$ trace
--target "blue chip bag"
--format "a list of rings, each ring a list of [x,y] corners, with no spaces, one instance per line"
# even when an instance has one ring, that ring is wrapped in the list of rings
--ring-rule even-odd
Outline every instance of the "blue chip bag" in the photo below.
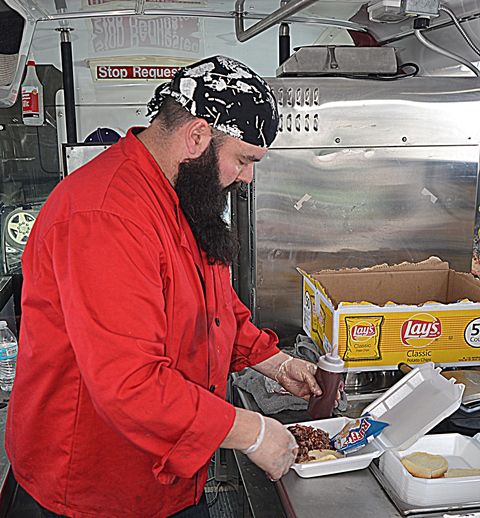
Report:
[[[356,451],[365,446],[381,433],[385,427],[389,425],[388,423],[375,420],[368,413],[355,419],[352,419],[344,426],[340,432],[331,438],[330,442],[332,447],[339,452],[348,453]]]

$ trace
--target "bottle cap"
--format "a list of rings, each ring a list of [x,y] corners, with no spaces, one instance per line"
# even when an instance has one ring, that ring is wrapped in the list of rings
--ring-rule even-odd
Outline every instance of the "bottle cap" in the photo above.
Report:
[[[35,66],[35,61],[33,60],[28,60],[27,62],[27,66]]]
[[[1,321],[0,322],[0,329],[3,329],[7,327],[7,322],[3,320]]]
[[[344,373],[344,363],[342,359],[338,355],[330,353],[328,353],[322,356],[321,356],[317,363],[317,366],[322,369],[329,372],[340,373]]]

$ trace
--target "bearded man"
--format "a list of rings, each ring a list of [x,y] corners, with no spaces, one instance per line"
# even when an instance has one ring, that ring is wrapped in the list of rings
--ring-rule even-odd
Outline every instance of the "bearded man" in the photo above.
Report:
[[[149,128],[132,128],[124,138],[61,182],[46,202],[31,233],[23,257],[22,321],[17,374],[9,409],[6,445],[16,481],[39,505],[44,516],[127,518],[179,516],[184,517],[209,517],[203,490],[209,462],[217,447],[241,449],[275,481],[293,464],[297,448],[293,436],[277,421],[231,405],[225,399],[228,373],[250,366],[276,380],[293,393],[303,397],[320,393],[313,365],[288,356],[277,348],[277,338],[272,331],[258,329],[250,322],[250,314],[230,286],[229,266],[237,255],[237,244],[224,220],[228,188],[253,179],[253,164],[263,158],[276,135],[279,115],[269,86],[248,67],[230,58],[215,56],[181,70],[171,82],[159,87],[148,107],[152,120]]]

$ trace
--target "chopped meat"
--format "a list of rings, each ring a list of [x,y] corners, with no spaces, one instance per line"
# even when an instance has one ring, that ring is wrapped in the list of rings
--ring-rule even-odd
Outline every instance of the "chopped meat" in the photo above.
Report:
[[[328,449],[333,450],[330,444],[329,434],[319,429],[309,426],[296,424],[287,428],[294,436],[299,448],[295,463],[307,462],[309,460],[315,459],[307,454],[311,450],[317,450]]]

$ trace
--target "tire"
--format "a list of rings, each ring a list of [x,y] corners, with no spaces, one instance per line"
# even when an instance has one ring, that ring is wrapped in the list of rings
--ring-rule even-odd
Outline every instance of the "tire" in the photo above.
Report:
[[[26,243],[36,218],[36,214],[31,211],[21,208],[17,208],[6,217],[5,224],[5,236],[6,244],[18,249],[19,248],[23,249]]]

